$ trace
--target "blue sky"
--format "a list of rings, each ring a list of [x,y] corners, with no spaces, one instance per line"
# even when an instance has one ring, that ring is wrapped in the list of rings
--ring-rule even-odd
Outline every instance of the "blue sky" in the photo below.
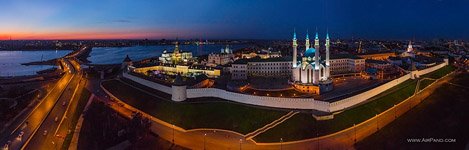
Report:
[[[8,37],[30,39],[63,39],[83,38],[87,39],[98,38],[148,38],[152,39],[167,38],[199,38],[278,39],[291,38],[291,33],[294,27],[298,32],[299,38],[303,38],[307,28],[313,33],[317,27],[322,36],[327,27],[332,36],[338,38],[399,39],[431,39],[438,38],[469,39],[469,33],[469,1],[465,0],[351,0],[299,0],[295,1],[279,0],[200,0],[196,1],[182,0],[133,0],[101,0],[97,1],[89,0],[69,0],[65,1],[37,0],[30,1],[22,0],[1,0],[0,5],[0,21],[0,39]]]

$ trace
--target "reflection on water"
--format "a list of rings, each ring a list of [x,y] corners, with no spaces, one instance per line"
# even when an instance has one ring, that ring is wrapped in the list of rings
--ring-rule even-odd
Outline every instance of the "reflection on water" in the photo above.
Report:
[[[68,50],[61,50],[59,51],[51,50],[39,51],[0,51],[0,76],[13,76],[32,75],[36,74],[37,71],[39,71],[55,67],[56,66],[42,65],[29,65],[31,66],[20,65],[23,63],[33,62],[36,61],[47,60],[56,58],[61,57],[72,51]]]
[[[90,55],[92,55],[87,59],[91,61],[91,64],[118,64],[122,62],[127,54],[133,60],[139,60],[152,57],[159,57],[164,50],[173,51],[175,45],[160,45],[158,46],[144,46],[122,47],[94,47]],[[213,52],[215,53],[219,53],[221,48],[223,48],[227,45],[202,45],[198,46],[194,45],[179,45],[180,49],[185,51],[189,51],[193,52],[193,55],[196,56],[208,54]],[[229,46],[234,50],[246,47],[246,45],[233,45]]]

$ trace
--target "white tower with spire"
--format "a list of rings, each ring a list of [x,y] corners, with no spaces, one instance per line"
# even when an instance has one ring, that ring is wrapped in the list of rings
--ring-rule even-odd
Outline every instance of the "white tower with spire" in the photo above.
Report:
[[[315,41],[314,46],[316,50],[315,54],[314,59],[315,62],[313,63],[315,64],[314,67],[313,80],[313,84],[318,84],[319,82],[320,71],[319,56],[320,51],[319,48],[319,43],[318,32],[316,31],[315,37]]]
[[[330,59],[329,61],[330,57],[330,41],[329,36],[327,31],[326,36],[326,45],[325,43],[326,51],[326,60],[325,65],[326,63],[325,70],[325,77],[326,79],[330,77]]]
[[[310,48],[310,43],[308,29],[307,31],[306,38],[305,47],[305,51]]]
[[[297,47],[298,47],[296,35],[296,31],[294,29],[293,40],[292,38],[293,42],[293,46],[292,44],[293,48],[293,61],[292,59],[293,67],[296,68],[297,66]]]

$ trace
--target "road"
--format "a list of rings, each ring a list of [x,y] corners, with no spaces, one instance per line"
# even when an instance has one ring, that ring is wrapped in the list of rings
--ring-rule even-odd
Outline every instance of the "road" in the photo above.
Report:
[[[72,62],[75,60],[71,59],[66,62],[74,67],[70,67],[72,68],[72,72],[74,75],[65,90],[53,106],[51,110],[45,119],[37,130],[36,134],[33,135],[26,143],[23,147],[25,149],[36,149],[39,147],[43,149],[60,149],[62,145],[61,144],[65,135],[60,136],[56,136],[56,132],[59,126],[65,119],[65,113],[70,104],[72,99],[77,99],[75,98],[80,97],[76,95],[79,85],[82,81],[82,76],[78,66],[76,65],[79,63]],[[72,103],[75,105],[71,107],[76,106],[76,103]]]
[[[29,113],[27,117],[22,120],[20,124],[17,124],[17,127],[10,132],[5,132],[6,134],[11,133],[5,137],[1,142],[3,147],[5,143],[9,143],[9,149],[20,149],[25,143],[28,138],[32,136],[37,128],[41,125],[43,121],[47,116],[50,111],[54,106],[54,105],[65,90],[75,75],[72,72],[74,69],[65,64],[66,62],[62,60],[59,61],[66,67],[64,69],[65,73],[61,79],[57,83],[53,88],[34,109]],[[22,138],[18,138],[18,135],[22,132],[24,133]]]

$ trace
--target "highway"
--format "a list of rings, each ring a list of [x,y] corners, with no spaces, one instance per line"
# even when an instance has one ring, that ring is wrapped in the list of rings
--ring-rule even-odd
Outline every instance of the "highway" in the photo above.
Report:
[[[54,105],[65,90],[68,85],[75,75],[73,73],[73,68],[68,65],[65,60],[60,60],[60,61],[64,67],[65,74],[63,76],[57,83],[53,88],[43,99],[28,115],[24,120],[22,120],[12,132],[4,132],[7,133],[11,133],[1,141],[2,145],[9,143],[8,149],[20,149],[25,143],[29,137],[33,136],[37,128],[41,125],[43,121],[47,116],[50,111],[54,106]],[[20,133],[23,133],[23,137],[19,138]]]
[[[37,130],[36,134],[33,135],[26,143],[23,147],[25,149],[36,149],[39,147],[43,149],[60,149],[62,145],[61,144],[66,134],[59,135],[61,136],[56,136],[56,132],[58,128],[62,124],[65,119],[65,113],[70,104],[72,99],[76,99],[80,94],[76,94],[79,86],[82,81],[81,72],[74,68],[79,68],[76,63],[72,62],[75,60],[70,60],[68,64],[73,66],[74,74],[71,81],[57,101],[47,117],[45,119]],[[75,107],[77,103],[73,103]]]

